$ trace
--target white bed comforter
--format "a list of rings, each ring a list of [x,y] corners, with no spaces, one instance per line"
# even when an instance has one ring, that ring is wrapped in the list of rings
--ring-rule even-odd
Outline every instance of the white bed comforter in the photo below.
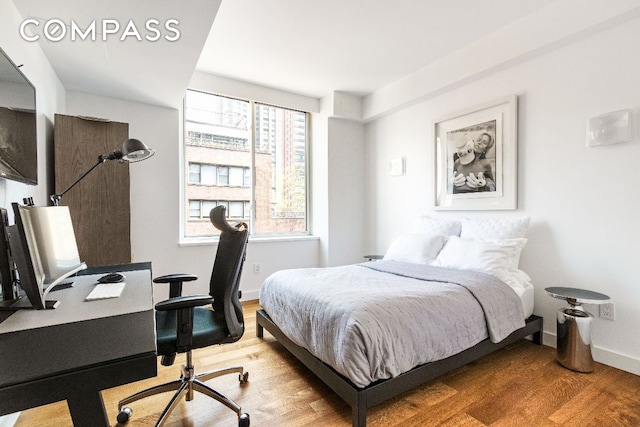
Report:
[[[364,387],[375,381],[394,377],[419,365],[448,357],[476,344],[489,336],[487,322],[498,322],[492,333],[492,340],[499,341],[515,329],[524,326],[524,318],[520,299],[510,287],[490,276],[486,276],[485,286],[478,286],[471,292],[462,285],[405,276],[421,276],[421,272],[416,273],[416,266],[392,261],[338,267],[285,270],[275,273],[266,279],[260,291],[260,303],[277,326],[294,342],[304,348],[348,378],[358,387]],[[482,293],[485,301],[493,301],[486,314],[474,293]],[[365,265],[381,269],[389,269],[392,273],[372,270]],[[504,312],[510,319],[488,319],[502,316]],[[449,270],[425,265],[425,269]],[[476,282],[480,273],[473,273]]]

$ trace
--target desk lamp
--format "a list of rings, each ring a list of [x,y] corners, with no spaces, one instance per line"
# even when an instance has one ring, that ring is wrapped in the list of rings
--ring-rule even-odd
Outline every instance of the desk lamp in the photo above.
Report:
[[[59,202],[64,194],[65,194],[83,179],[98,166],[108,160],[115,160],[120,163],[125,162],[136,162],[144,160],[152,156],[155,152],[151,149],[147,147],[144,143],[137,139],[127,139],[123,144],[121,150],[116,150],[109,154],[99,156],[96,164],[94,165],[61,193],[51,195],[50,198],[54,206],[58,206]]]

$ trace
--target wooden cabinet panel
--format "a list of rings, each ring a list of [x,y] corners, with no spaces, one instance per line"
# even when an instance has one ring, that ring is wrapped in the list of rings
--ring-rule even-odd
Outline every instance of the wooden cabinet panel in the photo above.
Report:
[[[96,168],[79,183],[63,196],[59,204],[69,206],[81,260],[92,266],[131,262],[130,225],[130,203],[129,166],[127,162],[107,161]],[[55,165],[55,194],[60,193],[97,163],[99,155],[108,154],[121,148],[122,144],[128,137],[128,124],[62,115],[55,115],[54,157]]]

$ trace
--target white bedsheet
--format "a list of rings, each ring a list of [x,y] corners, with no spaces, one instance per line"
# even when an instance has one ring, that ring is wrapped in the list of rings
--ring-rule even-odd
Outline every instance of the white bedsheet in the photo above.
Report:
[[[348,378],[360,388],[378,380],[392,378],[421,364],[448,357],[474,345],[488,337],[485,315],[476,298],[464,287],[453,284],[420,280],[377,271],[355,265],[338,267],[286,270],[271,275],[261,287],[260,303],[274,322],[292,341],[304,348]],[[513,296],[513,304],[518,304],[522,299]]]

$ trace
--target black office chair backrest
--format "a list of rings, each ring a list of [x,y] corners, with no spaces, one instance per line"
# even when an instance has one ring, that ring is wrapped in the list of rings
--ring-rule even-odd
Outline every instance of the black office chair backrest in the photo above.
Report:
[[[234,227],[227,222],[225,215],[226,208],[222,206],[217,206],[210,211],[210,219],[213,225],[221,232],[210,282],[210,295],[214,298],[213,309],[219,315],[224,317],[230,336],[230,342],[240,339],[244,331],[244,324],[242,308],[239,298],[239,288],[242,270],[246,254],[248,235],[248,226],[244,223],[240,223]]]

